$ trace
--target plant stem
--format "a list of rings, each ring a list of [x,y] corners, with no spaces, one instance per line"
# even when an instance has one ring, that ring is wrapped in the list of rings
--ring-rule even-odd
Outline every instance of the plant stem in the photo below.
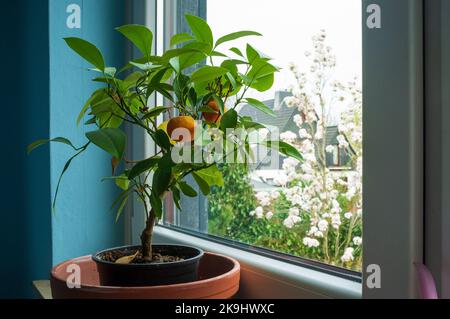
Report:
[[[142,233],[140,238],[142,246],[142,256],[145,262],[151,262],[153,259],[152,246],[152,242],[154,227],[156,223],[158,218],[154,209],[153,208],[148,212],[148,206],[144,195],[142,195],[143,200],[146,214],[147,221],[146,222],[146,226]],[[160,197],[163,202],[169,192],[168,191],[165,191]],[[148,193],[147,192],[147,196],[150,197]]]
[[[151,210],[147,219],[146,226],[144,230],[141,235],[142,251],[142,255],[144,260],[148,262],[152,261],[153,257],[152,250],[152,242],[153,232],[156,221],[156,215],[153,208]]]

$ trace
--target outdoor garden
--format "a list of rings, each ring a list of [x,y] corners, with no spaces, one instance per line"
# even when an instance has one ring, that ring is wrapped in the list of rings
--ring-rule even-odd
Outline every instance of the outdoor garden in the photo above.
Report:
[[[250,177],[250,172],[245,166],[238,164],[225,164],[221,167],[225,187],[215,188],[209,197],[209,233],[215,235],[340,267],[360,271],[362,262],[362,95],[358,79],[344,82],[337,78],[335,70],[337,61],[332,48],[327,45],[327,36],[324,30],[313,37],[312,50],[305,53],[310,62],[310,66],[297,66],[293,64],[289,66],[296,80],[296,85],[288,89],[292,94],[285,99],[283,107],[291,109],[295,115],[292,119],[299,131],[281,132],[281,140],[295,146],[304,158],[303,162],[290,158],[284,158],[282,168],[275,180],[276,187],[269,191],[255,192]],[[338,154],[344,150],[348,150],[348,160],[343,167],[336,169],[327,165],[327,160],[337,150],[331,145],[327,145],[325,136],[327,129],[330,125],[337,126],[338,132],[336,139]]]

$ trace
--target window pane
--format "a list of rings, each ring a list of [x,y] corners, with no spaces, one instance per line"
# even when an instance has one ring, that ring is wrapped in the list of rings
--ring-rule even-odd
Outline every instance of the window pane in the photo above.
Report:
[[[252,91],[249,96],[261,100],[275,111],[277,117],[273,118],[246,105],[240,106],[240,116],[250,116],[256,121],[280,129],[282,140],[295,145],[304,157],[304,162],[281,157],[277,168],[262,160],[249,170],[238,164],[223,164],[222,169],[226,187],[214,189],[208,198],[182,199],[183,211],[168,215],[166,222],[190,229],[336,266],[360,271],[362,255],[362,102],[361,80],[362,60],[361,0],[355,0],[288,0],[229,0],[225,1],[207,1],[206,17],[217,37],[240,30],[253,30],[262,33],[264,37],[245,38],[237,42],[239,49],[244,50],[247,42],[274,59],[274,63],[283,69],[277,74],[274,87],[266,92]],[[225,45],[219,49],[223,53],[232,54]]]

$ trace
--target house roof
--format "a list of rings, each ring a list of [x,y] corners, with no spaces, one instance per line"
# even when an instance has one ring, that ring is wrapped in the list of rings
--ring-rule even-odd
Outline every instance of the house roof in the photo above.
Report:
[[[291,96],[291,92],[280,91],[276,93],[275,99],[263,101],[264,104],[275,112],[276,116],[277,117],[273,117],[247,104],[242,107],[239,113],[242,116],[250,116],[253,120],[266,126],[270,126],[279,128],[280,133],[288,131],[297,131],[298,129],[293,120],[294,116],[299,112],[295,109],[289,109],[284,102],[284,99],[289,96]],[[275,108],[275,104],[277,104],[277,108]]]
[[[300,130],[293,120],[295,115],[300,113],[296,108],[288,108],[284,101],[286,97],[293,95],[289,92],[285,91],[279,91],[275,93],[275,99],[263,101],[266,106],[273,110],[276,115],[275,118],[247,104],[243,105],[239,112],[240,116],[250,116],[255,121],[269,127],[278,127],[280,134],[289,131],[296,133]],[[326,145],[339,145],[337,138],[339,134],[338,126],[330,126],[326,128],[325,139]],[[275,168],[268,165],[266,158],[256,165],[257,169],[264,169]],[[284,156],[280,155],[279,160],[279,168],[281,168],[283,162]],[[355,152],[351,146],[349,148],[350,152]]]

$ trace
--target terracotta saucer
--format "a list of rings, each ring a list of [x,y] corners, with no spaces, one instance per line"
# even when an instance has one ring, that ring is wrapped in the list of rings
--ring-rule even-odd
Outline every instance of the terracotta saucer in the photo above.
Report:
[[[51,286],[53,298],[58,299],[228,299],[233,297],[239,290],[240,273],[240,264],[235,260],[225,256],[210,253],[206,253],[200,262],[199,271],[199,280],[194,282],[163,286],[141,287],[108,287],[99,285],[99,279],[96,265],[91,256],[86,256],[73,259],[62,263],[54,267],[51,272]],[[65,280],[73,273],[73,265],[79,266],[81,279],[81,287],[69,289]]]

